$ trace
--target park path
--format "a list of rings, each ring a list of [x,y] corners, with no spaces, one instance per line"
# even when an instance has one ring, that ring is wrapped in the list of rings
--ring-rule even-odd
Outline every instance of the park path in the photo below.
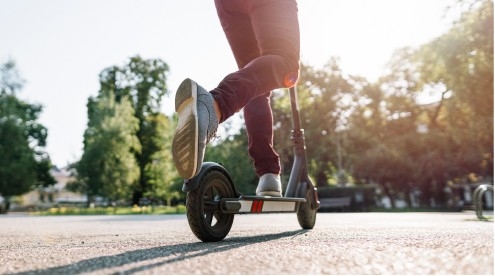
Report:
[[[83,216],[42,216],[10,215],[0,216],[0,274],[397,274],[494,274],[493,247],[493,221],[478,221],[473,211],[453,213],[318,213],[315,229],[309,231],[300,229],[295,214],[236,215],[232,229],[224,241],[215,243],[201,243],[190,231],[185,215]]]

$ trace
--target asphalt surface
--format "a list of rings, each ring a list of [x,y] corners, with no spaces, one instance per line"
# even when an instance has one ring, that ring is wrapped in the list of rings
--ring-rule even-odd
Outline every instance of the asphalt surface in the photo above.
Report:
[[[301,230],[294,214],[236,215],[232,229],[224,241],[213,243],[202,243],[191,232],[185,215],[86,216],[50,216],[6,215],[0,216],[0,274],[402,274],[494,274],[494,234],[493,221],[478,221],[473,211],[454,213],[319,213],[314,230]]]

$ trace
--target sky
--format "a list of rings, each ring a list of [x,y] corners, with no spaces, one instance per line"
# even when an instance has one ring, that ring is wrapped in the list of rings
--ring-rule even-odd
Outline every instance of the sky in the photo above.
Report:
[[[25,84],[18,96],[25,101],[43,105],[43,111],[38,121],[48,129],[47,151],[54,165],[62,167],[80,159],[83,147],[83,136],[87,122],[86,106],[88,97],[97,95],[99,89],[98,76],[101,71],[110,66],[124,66],[132,56],[138,55],[145,59],[161,59],[169,65],[170,70],[167,83],[170,95],[163,99],[162,112],[172,115],[175,90],[184,78],[192,78],[208,90],[214,88],[225,75],[236,70],[236,65],[218,19],[213,0],[0,0],[0,65],[10,59],[14,61]],[[394,50],[407,46],[414,47],[427,43],[447,31],[452,22],[446,9],[454,0],[299,0],[298,4],[301,35],[301,62],[319,69],[333,57],[339,57],[344,73],[363,76],[372,81],[376,80],[383,72]]]

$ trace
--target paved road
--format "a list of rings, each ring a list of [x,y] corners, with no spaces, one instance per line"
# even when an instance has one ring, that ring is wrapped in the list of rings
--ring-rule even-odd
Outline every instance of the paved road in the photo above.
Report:
[[[295,214],[237,215],[231,231],[224,241],[216,243],[201,243],[192,235],[184,215],[138,216],[91,216],[39,217],[12,215],[0,216],[0,274],[489,274],[494,275],[494,233],[493,222],[478,221],[473,211],[458,213],[318,213],[315,229],[309,231],[301,230]]]

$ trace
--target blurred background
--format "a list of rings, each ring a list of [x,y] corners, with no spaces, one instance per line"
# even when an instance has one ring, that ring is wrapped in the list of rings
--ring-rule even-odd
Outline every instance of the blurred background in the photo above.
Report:
[[[142,207],[168,207],[183,210],[185,195],[181,190],[183,181],[175,171],[170,150],[176,119],[173,109],[174,91],[182,79],[189,77],[211,90],[226,74],[236,70],[235,63],[217,17],[213,1],[196,0],[140,1],[128,0],[120,1],[0,0],[0,185],[0,213],[11,211],[42,211],[57,208],[75,209],[133,207],[143,211]],[[439,211],[459,211],[473,208],[472,191],[481,184],[493,185],[493,0],[446,1],[412,0],[395,1],[391,0],[299,1],[301,33],[301,73],[298,85],[300,109],[305,132],[310,174],[317,186],[323,211],[380,211],[384,210]],[[237,188],[244,194],[253,194],[258,181],[247,153],[247,139],[240,112],[220,126],[219,137],[207,149],[205,160],[220,162],[229,170]],[[274,91],[272,105],[274,114],[275,146],[281,158],[284,184],[289,177],[292,161],[290,104],[286,90]],[[489,191],[483,196],[484,208],[493,210],[493,192]]]

